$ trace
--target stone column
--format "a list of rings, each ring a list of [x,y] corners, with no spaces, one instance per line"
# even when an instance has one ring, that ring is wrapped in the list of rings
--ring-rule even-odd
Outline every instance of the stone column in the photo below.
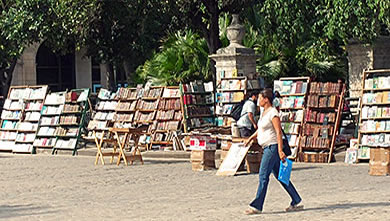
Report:
[[[81,49],[83,50],[77,51],[76,51],[75,55],[76,83],[76,88],[91,88],[92,86],[92,65],[91,58],[89,57],[85,57],[84,55],[85,50]]]

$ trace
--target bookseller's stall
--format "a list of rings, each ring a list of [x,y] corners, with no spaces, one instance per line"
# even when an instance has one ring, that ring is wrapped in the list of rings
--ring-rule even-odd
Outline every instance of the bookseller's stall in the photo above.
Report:
[[[375,70],[365,71],[363,74],[363,81],[360,117],[359,126],[360,124],[358,139],[358,160],[370,159],[370,168],[369,175],[390,175],[390,95],[390,69],[385,70]]]

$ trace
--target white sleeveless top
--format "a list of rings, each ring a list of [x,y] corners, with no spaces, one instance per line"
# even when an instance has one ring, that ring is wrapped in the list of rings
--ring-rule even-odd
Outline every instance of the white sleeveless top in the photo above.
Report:
[[[258,122],[258,137],[257,135],[258,144],[264,148],[265,147],[273,144],[277,144],[277,138],[276,131],[272,123],[272,119],[279,116],[279,114],[276,108],[272,107],[271,108],[264,116],[261,116]]]

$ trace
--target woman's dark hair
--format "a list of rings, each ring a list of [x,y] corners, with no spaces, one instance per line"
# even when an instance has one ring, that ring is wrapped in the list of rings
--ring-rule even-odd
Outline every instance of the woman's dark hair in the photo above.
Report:
[[[267,98],[270,102],[272,105],[274,97],[272,90],[268,88],[265,89],[260,92],[260,94],[263,98]]]
[[[279,92],[280,91],[275,91],[274,93],[274,97],[280,98],[281,96]]]

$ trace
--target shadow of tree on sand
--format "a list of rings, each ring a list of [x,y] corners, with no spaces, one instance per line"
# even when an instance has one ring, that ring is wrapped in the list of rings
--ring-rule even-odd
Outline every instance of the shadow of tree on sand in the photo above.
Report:
[[[28,216],[39,215],[55,213],[57,211],[52,210],[49,210],[49,207],[38,206],[34,206],[31,204],[27,204],[23,205],[0,205],[0,219],[17,217]]]

